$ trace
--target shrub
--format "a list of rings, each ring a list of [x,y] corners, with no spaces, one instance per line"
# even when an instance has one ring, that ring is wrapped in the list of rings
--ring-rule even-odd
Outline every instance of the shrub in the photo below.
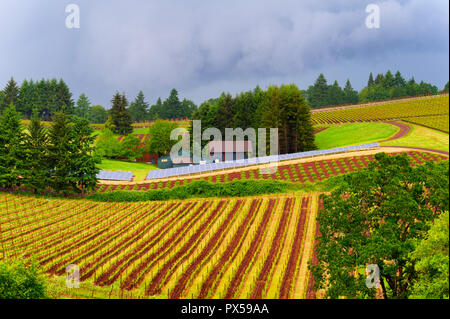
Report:
[[[31,262],[28,266],[22,261],[0,261],[0,299],[37,299],[48,298],[46,289],[48,288],[44,277],[40,272],[36,262]]]
[[[194,181],[186,185],[175,187],[171,189],[166,188],[144,191],[117,191],[106,193],[98,193],[88,196],[88,199],[96,201],[129,202],[183,199],[199,197],[225,197],[248,196],[285,192],[294,187],[292,183],[287,182],[260,180],[237,180],[226,183],[214,183],[206,181]]]

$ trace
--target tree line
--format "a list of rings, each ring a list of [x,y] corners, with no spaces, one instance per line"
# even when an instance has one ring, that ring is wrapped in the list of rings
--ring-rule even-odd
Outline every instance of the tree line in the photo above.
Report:
[[[309,105],[306,101],[301,92],[295,84],[288,84],[290,85],[271,86],[265,91],[258,87],[253,90],[238,94],[234,97],[229,93],[224,93],[217,99],[211,99],[201,104],[199,108],[192,116],[194,120],[201,120],[202,129],[214,127],[219,129],[224,137],[226,128],[240,128],[244,130],[249,128],[253,128],[257,131],[258,128],[278,128],[278,133],[279,153],[281,154],[306,151],[316,149],[314,142],[314,134]],[[191,122],[190,132],[192,133],[193,129]]]
[[[38,112],[35,108],[32,113],[31,125],[27,130],[22,126],[20,113],[16,111],[16,107],[11,103],[0,119],[0,188],[7,189],[16,189],[21,188],[38,193],[50,191],[65,195],[93,190],[97,184],[96,174],[100,171],[95,165],[100,162],[97,157],[93,156],[93,150],[92,145],[95,137],[92,136],[93,130],[86,119],[77,117],[70,118],[63,110],[57,111],[52,118],[51,128],[47,129],[41,124]]]
[[[320,74],[314,84],[310,86],[304,93],[309,103],[312,108],[318,108],[336,105],[349,104],[355,104],[361,102],[369,102],[397,98],[436,94],[440,92],[449,92],[449,83],[446,84],[443,90],[439,91],[438,87],[423,81],[417,83],[413,77],[406,81],[399,70],[394,74],[389,70],[384,74],[380,73],[374,78],[372,73],[370,73],[367,85],[359,93],[353,89],[349,79],[347,79],[344,89],[342,89],[336,80],[332,85],[328,85],[324,75]]]
[[[24,80],[20,86],[12,77],[8,82],[3,90],[0,90],[0,114],[13,103],[23,118],[30,119],[32,115],[32,112],[35,108],[42,120],[49,120],[57,111],[64,110],[65,114],[86,118],[93,124],[104,124],[107,120],[108,112],[102,105],[92,105],[85,93],[80,94],[79,98],[74,102],[72,93],[66,83],[61,79],[43,79],[39,81]],[[150,105],[146,100],[142,91],[140,91],[134,100],[129,104],[127,100],[125,106],[133,122],[148,121],[163,119],[190,118],[197,107],[194,102],[185,98],[181,102],[178,96],[178,90],[172,89],[169,96],[163,103],[159,97],[155,105]]]

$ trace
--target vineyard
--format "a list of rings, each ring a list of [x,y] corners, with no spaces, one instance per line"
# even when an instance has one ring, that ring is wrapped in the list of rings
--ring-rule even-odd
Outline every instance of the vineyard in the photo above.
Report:
[[[143,191],[153,189],[170,188],[183,185],[198,180],[204,180],[212,182],[228,182],[236,180],[260,179],[289,181],[299,183],[322,181],[331,177],[348,173],[363,169],[375,158],[371,155],[364,155],[360,156],[355,156],[315,161],[286,165],[280,164],[275,172],[271,174],[266,174],[258,168],[244,170],[236,172],[219,173],[203,177],[190,177],[147,183],[128,185],[99,185],[98,192],[106,192],[120,190],[130,190]],[[427,161],[440,161],[448,158],[448,156],[426,152],[412,151],[406,153],[410,157],[412,165],[421,164]],[[399,153],[391,153],[394,155]]]
[[[317,228],[316,217],[319,200],[317,195],[251,197],[227,200],[217,199],[144,203],[97,203],[84,200],[43,199],[0,193],[1,258],[26,258],[34,256],[48,274],[64,275],[66,265],[73,264],[80,266],[81,281],[91,281],[98,286],[109,286],[150,296],[159,296],[175,298],[314,298],[315,294],[311,289],[312,285],[307,263],[312,257]]]
[[[372,105],[360,107],[345,108],[316,112],[312,113],[312,119],[315,124],[335,124],[349,122],[378,121],[414,118],[415,120],[419,117],[424,117],[446,115],[448,124],[449,108],[449,96],[440,96],[431,98],[396,102],[394,101],[389,103]]]

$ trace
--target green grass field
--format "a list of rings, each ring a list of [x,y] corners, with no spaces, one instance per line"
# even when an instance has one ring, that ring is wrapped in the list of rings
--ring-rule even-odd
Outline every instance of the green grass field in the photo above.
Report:
[[[449,134],[444,133],[431,129],[409,123],[404,123],[411,127],[411,129],[406,136],[399,139],[394,140],[381,143],[381,145],[386,146],[405,146],[427,148],[436,150],[449,151]]]
[[[354,123],[334,125],[322,132],[318,133],[315,137],[316,145],[320,150],[355,145],[374,142],[388,138],[395,134],[399,129],[391,124],[370,122],[371,123]]]
[[[151,164],[131,162],[116,160],[103,159],[102,163],[97,166],[103,170],[110,170],[117,171],[132,172],[135,176],[134,181],[141,181],[145,179],[149,171],[158,169],[157,166]]]

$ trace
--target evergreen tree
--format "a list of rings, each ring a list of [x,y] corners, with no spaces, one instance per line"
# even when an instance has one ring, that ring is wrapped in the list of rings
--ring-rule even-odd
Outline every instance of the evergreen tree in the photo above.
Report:
[[[247,128],[252,127],[254,115],[256,110],[257,105],[255,103],[255,97],[253,91],[249,91],[240,94],[234,98],[234,112],[235,114],[233,119],[233,123],[234,127],[246,129]],[[220,109],[219,114],[220,116]]]
[[[402,75],[401,75],[400,71],[397,71],[394,78],[394,82],[395,86],[404,87],[406,87],[406,82]]]
[[[58,111],[54,116],[52,125],[49,131],[48,162],[50,170],[50,184],[53,190],[59,193],[66,195],[74,191],[74,186],[76,186],[75,180],[70,177],[74,170],[72,155],[73,148],[72,141],[72,125],[69,121],[68,116],[62,111]]]
[[[89,121],[85,118],[74,118],[74,122],[72,126],[71,135],[71,158],[72,160],[70,173],[68,177],[68,181],[76,192],[84,193],[88,191],[94,190],[98,182],[96,175],[99,173],[99,168],[96,166],[101,162],[99,157],[94,156],[94,149],[93,145],[96,137],[92,135],[93,130],[89,125]]]
[[[82,118],[87,118],[90,110],[90,106],[91,104],[89,100],[85,94],[83,93],[82,93],[77,101],[75,111],[75,115]]]
[[[17,107],[17,111],[23,114],[26,118],[30,118],[35,104],[34,101],[35,90],[33,80],[28,81],[24,80],[19,90],[19,94]]]
[[[170,96],[164,101],[163,106],[162,114],[160,114],[161,118],[166,119],[171,119],[180,118],[181,116],[181,104],[179,99],[177,90],[175,88],[170,91]]]
[[[51,109],[51,114],[53,114],[58,111],[62,110],[63,106],[65,106],[66,113],[69,114],[73,114],[74,107],[74,103],[72,99],[72,94],[69,89],[66,83],[61,79],[58,83],[56,88],[56,92],[55,109]]]
[[[443,89],[443,93],[444,92],[448,93],[449,91],[449,82],[447,82],[444,87]]]
[[[133,130],[131,116],[126,109],[128,102],[125,96],[125,94],[121,94],[117,92],[114,96],[112,100],[112,107],[109,111],[109,115],[111,116],[112,123],[115,127],[113,128],[114,133],[122,135],[126,135],[130,134]]]
[[[10,104],[17,105],[18,100],[19,96],[19,89],[15,81],[12,76],[3,91],[4,94],[2,103],[0,106],[0,113],[2,113],[5,109],[9,108]]]
[[[145,99],[144,95],[142,91],[140,91],[135,100],[131,103],[129,109],[128,107],[128,112],[130,113],[132,121],[133,122],[143,121],[147,119],[147,109],[149,105],[145,100]]]
[[[384,88],[389,89],[395,86],[395,79],[390,70],[388,70],[385,75],[382,81],[382,84]]]
[[[415,96],[417,95],[419,90],[418,85],[415,81],[414,77],[413,77],[407,82],[406,86],[407,96]]]
[[[47,131],[40,121],[37,109],[35,108],[32,113],[31,124],[27,134],[25,143],[27,151],[26,171],[24,179],[24,186],[28,189],[30,189],[37,193],[44,191],[49,182],[49,171],[47,154],[48,140]]]
[[[367,86],[369,87],[375,84],[373,77],[373,75],[371,71],[369,77],[369,78]]]
[[[314,130],[313,123],[311,117],[311,111],[309,105],[303,100],[301,100],[300,105],[299,112],[298,135],[298,141],[297,152],[303,152],[317,149],[315,142]]]
[[[232,96],[228,93],[222,93],[218,103],[217,112],[217,117],[215,122],[218,124],[217,128],[221,130],[223,139],[225,135],[225,128],[234,128],[233,117],[235,113],[234,110],[234,105]],[[202,122],[204,129],[209,127],[204,125],[210,125],[207,120],[206,124]]]
[[[21,183],[20,179],[23,175],[24,177],[26,160],[25,135],[21,122],[20,114],[16,110],[15,106],[11,103],[9,107],[4,112],[4,114],[0,121],[0,187],[13,188]]]
[[[284,139],[285,135],[283,128],[283,123],[281,103],[281,96],[279,87],[275,86],[271,86],[267,89],[265,98],[261,105],[262,112],[261,121],[260,127],[265,128],[278,128],[278,139],[279,147],[278,154],[285,152],[285,148],[286,142]],[[267,142],[267,155],[270,151],[270,146]]]
[[[358,92],[352,88],[351,84],[349,79],[347,79],[345,87],[343,91],[344,97],[344,103],[347,104],[357,104],[358,102]]]
[[[344,93],[342,89],[339,85],[337,81],[335,81],[332,85],[328,87],[327,98],[327,105],[331,106],[334,105],[339,105],[344,103]]]
[[[374,84],[382,84],[384,79],[384,75],[381,73],[377,75],[375,79]]]
[[[3,91],[1,89],[0,92],[0,116],[2,112],[2,105],[5,98],[5,95]]]
[[[311,90],[309,98],[310,105],[314,108],[318,107],[327,106],[328,102],[327,100],[328,94],[328,87],[327,82],[323,74],[320,74]]]
[[[187,99],[183,99],[183,100],[181,103],[181,117],[184,118],[191,118],[193,113],[197,110],[197,108],[196,104],[192,101]]]

